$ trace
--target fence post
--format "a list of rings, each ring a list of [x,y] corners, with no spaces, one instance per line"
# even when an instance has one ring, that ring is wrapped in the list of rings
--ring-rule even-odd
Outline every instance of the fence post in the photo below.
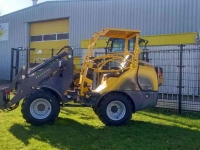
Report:
[[[12,82],[13,78],[13,74],[14,60],[14,48],[11,48],[11,62],[10,75],[10,82]]]
[[[27,47],[25,50],[26,52],[26,72],[27,74],[30,67],[30,51],[31,49]]]
[[[183,61],[183,47],[186,45],[181,44],[180,46],[179,44],[180,50],[180,56],[179,60],[180,58],[179,63],[179,67],[178,65],[179,69],[179,86],[178,84],[179,92],[179,96],[178,107],[178,111],[180,115],[182,112],[181,104],[182,102],[182,87],[183,89],[182,82],[182,68],[184,67],[183,64],[182,59]]]
[[[19,58],[19,54],[20,50],[18,49],[16,49],[16,61],[15,72],[15,76],[17,76],[19,68],[19,63],[20,59]],[[18,84],[17,82],[15,85],[15,90],[17,90]]]
[[[54,49],[52,47],[51,52],[51,57],[53,57],[54,53]]]
[[[18,73],[19,67],[19,50],[17,48],[16,53],[16,63],[15,70],[16,68],[15,77]]]

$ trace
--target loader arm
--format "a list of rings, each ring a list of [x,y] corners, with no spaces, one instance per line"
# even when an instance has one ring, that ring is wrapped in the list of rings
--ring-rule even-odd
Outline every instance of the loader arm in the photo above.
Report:
[[[73,78],[73,62],[72,51],[67,52],[69,53],[65,52],[59,54],[32,68],[26,73],[26,67],[23,67],[13,81],[8,88],[4,89],[2,93],[1,94],[1,99],[0,103],[1,107],[8,108],[17,103],[30,93],[39,88],[44,88],[52,90],[57,94],[59,98],[64,100],[63,95],[63,94],[68,88],[72,82]],[[12,99],[10,101],[9,96],[11,91],[15,91],[16,93]]]

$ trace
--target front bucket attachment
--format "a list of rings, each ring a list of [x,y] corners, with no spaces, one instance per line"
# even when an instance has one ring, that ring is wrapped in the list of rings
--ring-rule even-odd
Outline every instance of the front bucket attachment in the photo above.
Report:
[[[19,106],[19,102],[9,107],[6,107],[6,105],[10,100],[10,92],[6,89],[0,89],[0,110],[9,110],[10,111],[15,109]]]

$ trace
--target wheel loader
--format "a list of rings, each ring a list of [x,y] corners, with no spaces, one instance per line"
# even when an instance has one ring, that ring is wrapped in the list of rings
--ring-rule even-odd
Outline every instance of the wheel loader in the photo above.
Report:
[[[27,65],[23,66],[12,82],[8,87],[1,89],[0,96],[0,103],[1,109],[13,110],[19,106],[19,103],[22,99],[21,111],[24,119],[29,123],[33,125],[42,125],[52,123],[58,118],[61,107],[91,107],[100,120],[106,125],[111,126],[118,126],[126,124],[131,118],[133,113],[147,108],[156,106],[158,99],[158,88],[162,85],[163,77],[161,68],[153,66],[144,61],[139,60],[140,54],[142,50],[139,45],[142,41],[140,37],[140,30],[135,30],[119,29],[105,28],[100,31],[95,33],[89,42],[88,48],[84,57],[80,73],[74,75],[73,54],[73,47],[67,46],[61,48],[59,52],[51,58],[46,60],[40,64],[31,68],[27,68]],[[102,55],[95,56],[97,40],[100,39],[107,39],[107,47],[102,51]]]

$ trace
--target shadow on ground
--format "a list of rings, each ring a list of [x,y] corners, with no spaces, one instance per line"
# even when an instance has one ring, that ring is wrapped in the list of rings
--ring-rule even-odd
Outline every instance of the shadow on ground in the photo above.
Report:
[[[73,150],[82,149],[116,149],[114,150],[123,149],[135,149],[133,150],[142,149],[154,149],[152,150],[161,149],[193,149],[197,150],[200,146],[200,132],[193,130],[179,127],[175,126],[169,126],[150,123],[138,121],[130,121],[126,126],[118,127],[94,126],[86,124],[82,124],[71,119],[65,118],[59,118],[54,125],[48,125],[40,127],[36,127],[28,125],[16,124],[10,127],[10,131],[15,137],[23,142],[27,146],[29,145],[29,141],[32,137],[42,142],[49,143],[52,147],[60,149],[68,149]]]

